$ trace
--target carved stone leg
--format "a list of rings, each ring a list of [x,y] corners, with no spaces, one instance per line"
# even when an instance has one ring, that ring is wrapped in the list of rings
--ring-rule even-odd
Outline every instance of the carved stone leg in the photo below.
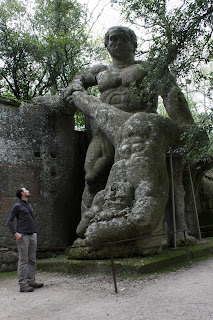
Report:
[[[97,133],[93,138],[88,148],[85,161],[85,188],[82,196],[81,211],[81,215],[83,216],[86,210],[90,208],[94,197],[99,191],[104,189],[106,184],[107,180],[114,158],[114,148],[109,141],[99,129]]]

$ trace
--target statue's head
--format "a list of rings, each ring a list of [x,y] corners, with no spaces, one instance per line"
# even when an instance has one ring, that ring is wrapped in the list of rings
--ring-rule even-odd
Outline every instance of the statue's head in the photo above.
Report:
[[[134,32],[134,31],[127,27],[119,26],[114,26],[109,29],[105,35],[105,46],[108,50],[111,56],[115,58],[119,58],[122,54],[122,56],[126,54],[133,54],[134,56],[137,46],[137,38]]]

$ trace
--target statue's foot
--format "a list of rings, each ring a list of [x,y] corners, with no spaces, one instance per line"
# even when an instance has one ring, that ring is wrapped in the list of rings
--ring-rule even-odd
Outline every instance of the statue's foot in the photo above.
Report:
[[[68,259],[81,260],[93,260],[106,259],[110,259],[112,252],[113,258],[128,258],[136,256],[144,256],[156,254],[161,252],[162,248],[159,240],[156,241],[156,237],[152,237],[152,243],[148,242],[147,243],[147,239],[130,242],[117,245],[112,245],[111,252],[109,245],[99,245],[87,246],[86,240],[78,238],[73,244],[73,248],[67,249],[66,254],[68,257]]]
[[[178,233],[177,236],[177,245],[178,247],[185,246],[185,239],[183,233]],[[187,234],[189,233],[186,233],[186,244],[190,246],[190,245],[194,245],[197,241],[198,240],[194,237]]]
[[[110,256],[109,247],[99,246],[88,246],[85,239],[77,238],[79,239],[76,239],[72,246],[73,247],[66,250],[66,254],[68,257],[68,259],[83,260],[94,260],[99,259],[110,258]]]

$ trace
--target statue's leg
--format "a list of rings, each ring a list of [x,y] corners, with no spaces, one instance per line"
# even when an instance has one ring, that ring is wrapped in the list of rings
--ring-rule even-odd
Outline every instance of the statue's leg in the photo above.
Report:
[[[145,254],[149,252],[155,252],[161,249],[161,236],[156,236],[156,234],[162,233],[162,223],[164,211],[168,198],[169,182],[166,164],[166,153],[168,149],[170,136],[164,128],[164,121],[159,117],[154,117],[154,121],[152,115],[138,114],[127,121],[118,133],[116,148],[115,162],[112,167],[105,189],[106,193],[102,210],[95,213],[93,219],[91,220],[85,233],[85,237],[88,244],[140,237],[146,237],[146,239],[138,241],[136,246],[130,242],[125,246],[126,250],[118,250],[118,256],[128,256],[132,254]]]
[[[166,155],[168,148],[174,144],[174,141],[179,133],[175,124],[169,119],[165,119],[156,115],[146,114],[141,112],[130,116],[127,120],[126,117],[122,117],[123,124],[115,132],[115,144],[116,148],[115,161],[111,169],[105,190],[102,209],[95,210],[97,206],[92,204],[90,213],[92,216],[84,233],[86,244],[93,245],[102,242],[119,240],[146,236],[146,240],[141,240],[135,245],[129,242],[125,251],[123,245],[114,249],[117,251],[117,256],[129,256],[135,254],[145,254],[149,252],[157,252],[161,247],[161,236],[149,237],[162,232],[162,222],[164,211],[168,198],[169,182],[166,164]],[[105,258],[105,254],[100,249],[100,256]],[[107,122],[106,129],[110,127]]]
[[[168,197],[168,181],[167,172],[161,170],[160,174],[150,174],[150,179],[145,175],[143,170],[151,170],[157,172],[147,164],[152,164],[156,166],[150,157],[142,159],[138,156],[134,164],[135,171],[130,170],[133,161],[119,161],[114,164],[111,170],[106,189],[106,193],[104,199],[103,209],[95,213],[94,217],[90,221],[86,230],[85,234],[86,243],[90,244],[142,237],[145,238],[135,241],[126,243],[122,243],[116,246],[113,253],[115,256],[126,257],[133,255],[145,255],[151,253],[155,253],[161,251],[161,236],[155,236],[162,233],[162,222],[164,210]],[[105,249],[96,247],[95,250],[99,249],[97,256],[105,257]],[[139,185],[135,186],[133,182],[139,179],[140,179]],[[121,174],[120,179],[117,178]],[[132,179],[128,179],[130,175]]]
[[[101,190],[105,188],[105,187],[110,170],[113,163],[114,155],[114,148],[109,141],[99,129],[97,133],[93,138],[88,148],[85,161],[85,187],[82,198],[81,210],[82,216],[85,211],[89,209],[92,203],[94,196]]]
[[[94,198],[93,201],[93,207],[95,207],[95,211],[93,208],[87,210],[84,215],[83,215],[79,224],[77,228],[76,232],[79,237],[84,238],[84,234],[89,224],[91,219],[95,217],[96,212],[101,211],[103,206],[104,201],[105,191],[103,190],[99,192],[98,192]]]
[[[174,184],[175,207],[176,221],[176,226],[177,230],[187,230],[187,226],[185,216],[185,191],[183,181],[183,174],[184,164],[182,160],[177,158],[178,159],[173,159]],[[185,245],[185,238],[183,233],[182,231],[177,233],[177,246],[180,246]],[[188,244],[192,244],[196,242],[196,238],[191,236],[186,232],[185,234],[186,236],[186,240]]]

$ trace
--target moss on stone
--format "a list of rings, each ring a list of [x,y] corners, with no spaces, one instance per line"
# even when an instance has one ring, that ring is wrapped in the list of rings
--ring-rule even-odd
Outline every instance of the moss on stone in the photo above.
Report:
[[[170,271],[188,265],[188,262],[185,248],[180,248],[165,250],[160,254],[152,255],[152,256],[118,259],[114,259],[115,270],[117,276],[142,276],[143,274],[158,273],[164,271]],[[111,274],[111,263],[110,259],[94,260],[74,260],[70,259],[66,256],[59,256],[55,258],[39,260],[37,261],[38,267],[41,271],[60,272],[78,275]],[[209,238],[200,242],[194,246],[188,247],[189,257],[190,261],[196,261],[208,257],[213,253],[213,238]]]
[[[0,95],[0,103],[8,105],[13,105],[11,106],[19,107],[21,103],[21,101],[15,98],[10,98]]]

